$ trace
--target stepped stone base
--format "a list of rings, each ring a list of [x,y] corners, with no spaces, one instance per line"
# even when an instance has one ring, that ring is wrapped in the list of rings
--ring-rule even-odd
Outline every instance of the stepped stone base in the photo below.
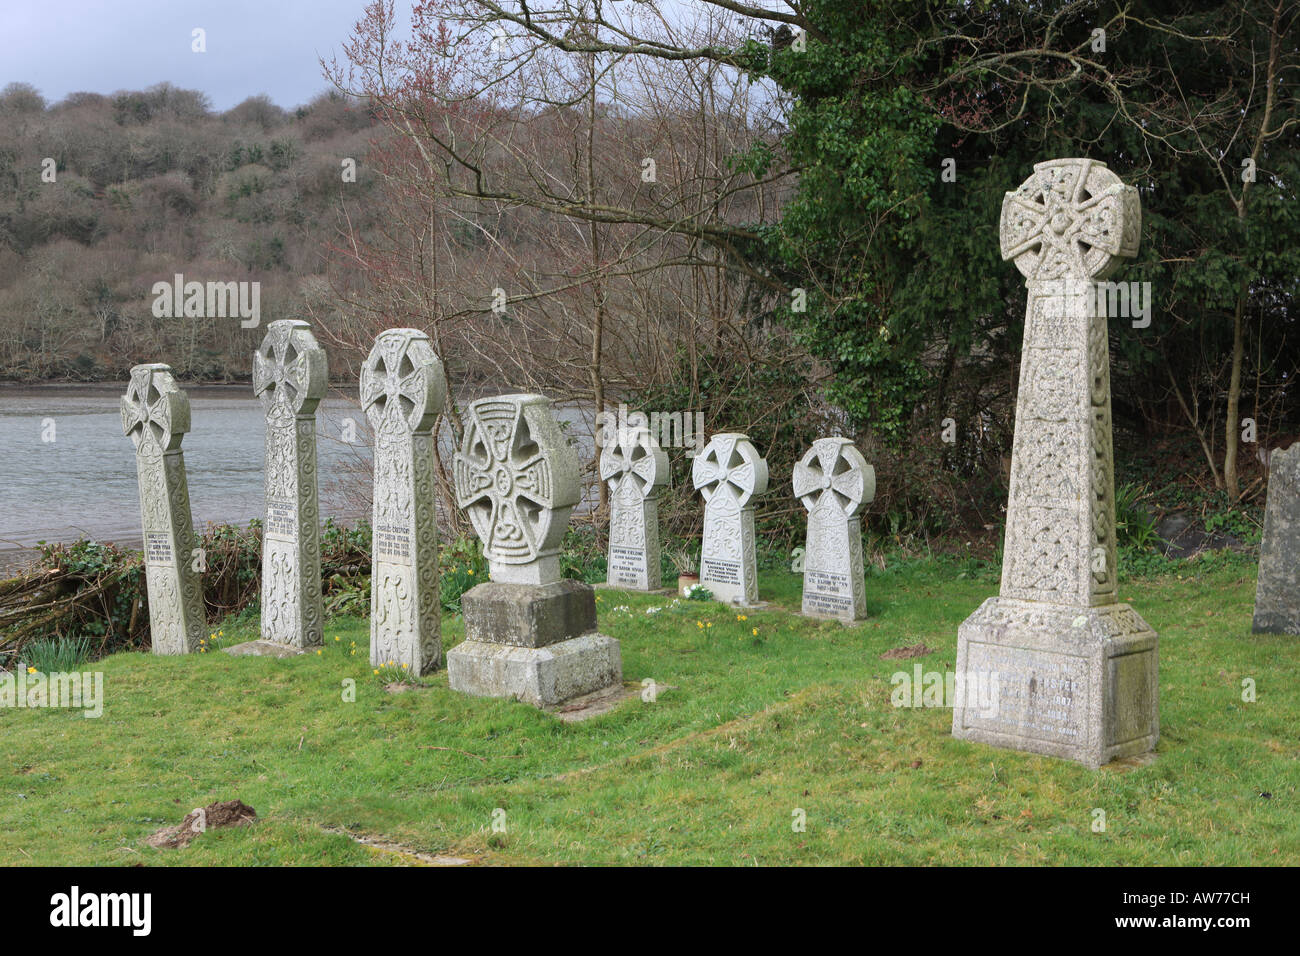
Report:
[[[468,640],[447,652],[447,669],[451,689],[476,696],[512,697],[539,707],[553,707],[574,698],[622,683],[620,646],[616,639],[596,633],[591,633],[538,648]]]
[[[997,597],[987,600],[959,628],[957,662],[958,685],[973,689],[954,703],[953,732],[954,737],[1077,761],[1095,769],[1113,759],[1153,751],[1159,738],[1158,705],[1158,636],[1127,603],[1078,608]],[[976,701],[973,688],[987,687],[995,691],[991,701]]]
[[[596,633],[597,622],[593,587],[568,579],[542,585],[494,581],[475,586],[461,598],[466,627],[466,641],[446,653],[450,688],[476,696],[512,697],[538,707],[554,708],[573,699],[622,684],[620,645],[616,639]]]
[[[547,585],[532,585],[493,581],[477,585],[462,596],[462,611],[465,622],[467,640],[531,647],[542,647],[596,630],[597,622],[593,589],[588,585],[572,580],[561,580]]]

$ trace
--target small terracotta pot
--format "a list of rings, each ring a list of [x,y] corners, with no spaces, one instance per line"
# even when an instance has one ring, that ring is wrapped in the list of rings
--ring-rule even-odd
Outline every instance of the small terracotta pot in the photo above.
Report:
[[[679,574],[677,581],[677,590],[679,595],[683,595],[688,588],[699,583],[699,576],[694,574]]]

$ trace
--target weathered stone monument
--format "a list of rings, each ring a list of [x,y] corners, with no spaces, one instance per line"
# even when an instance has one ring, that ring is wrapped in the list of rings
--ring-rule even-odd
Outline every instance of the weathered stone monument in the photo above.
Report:
[[[263,530],[261,640],[300,649],[323,644],[323,614],[320,578],[320,550],[315,411],[328,386],[326,357],[305,321],[280,320],[271,322],[260,348],[254,353],[253,386],[262,403],[266,418],[265,488],[266,514]]]
[[[569,516],[580,497],[578,460],[561,431],[547,399],[541,395],[520,394],[481,399],[470,404],[461,447],[453,459],[456,504],[467,513],[483,544],[492,580],[471,589],[461,597],[467,639],[446,653],[450,688],[477,696],[513,697],[540,707],[552,707],[574,698],[621,685],[621,654],[617,640],[597,633],[594,592],[590,585],[560,578],[558,554]]]
[[[700,583],[720,601],[748,606],[758,603],[758,592],[753,511],[753,497],[766,492],[768,485],[767,464],[743,433],[721,433],[713,436],[701,454],[693,460],[692,482],[706,502],[700,566]]]
[[[795,468],[793,476],[793,493],[809,512],[805,544],[802,612],[806,615],[852,621],[865,617],[865,593],[861,522],[861,511],[875,498],[875,471],[850,441],[841,437],[817,439]]]
[[[135,447],[142,520],[152,651],[157,654],[178,655],[196,651],[203,637],[205,621],[201,581],[193,560],[194,537],[182,445],[183,436],[190,428],[190,407],[186,393],[178,387],[167,364],[144,364],[133,367],[127,392],[121,401],[122,428]]]
[[[607,483],[611,510],[607,570],[607,584],[639,590],[658,590],[661,586],[661,564],[657,496],[668,480],[668,456],[646,427],[620,429],[616,438],[602,449],[599,464],[600,478]]]
[[[435,670],[441,663],[440,606],[435,505],[435,438],[432,430],[446,399],[445,371],[424,333],[405,327],[381,332],[360,371],[360,400],[374,435],[370,659],[373,666],[404,665],[418,676]]]
[[[994,686],[997,707],[978,707],[959,692],[953,715],[953,736],[1075,760],[1095,768],[1114,758],[1150,751],[1158,740],[1157,635],[1129,605],[1117,603],[1115,520],[1107,323],[1092,285],[1136,253],[1140,231],[1139,195],[1101,163],[1080,158],[1037,163],[1034,175],[1003,200],[1000,233],[1003,259],[1012,259],[1027,279],[1028,297],[1018,394],[1000,597],[989,599],[959,627],[957,663],[958,687]]]
[[[1261,542],[1255,607],[1252,632],[1300,635],[1300,521],[1296,521],[1300,513],[1300,441],[1285,449],[1274,449],[1269,456],[1269,477],[1263,534]]]

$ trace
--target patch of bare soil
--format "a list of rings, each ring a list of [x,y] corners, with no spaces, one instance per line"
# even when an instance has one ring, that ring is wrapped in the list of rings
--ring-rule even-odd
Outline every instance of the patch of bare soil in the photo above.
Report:
[[[156,848],[183,848],[199,835],[207,830],[224,827],[246,825],[256,819],[256,810],[238,800],[214,803],[204,808],[195,810],[186,815],[180,824],[160,829],[145,840],[147,844]]]
[[[564,722],[577,722],[609,712],[622,702],[642,695],[642,687],[635,685],[616,684],[611,686],[573,699],[560,706],[546,709]],[[656,685],[655,693],[659,694],[676,689],[673,685]]]
[[[929,655],[935,651],[922,643],[909,646],[891,649],[880,655],[881,659],[890,660],[909,659]]]
[[[370,849],[378,854],[395,856],[403,865],[418,866],[460,866],[474,863],[473,859],[442,855],[430,855],[399,844],[337,828],[321,827],[324,832],[342,835]]]

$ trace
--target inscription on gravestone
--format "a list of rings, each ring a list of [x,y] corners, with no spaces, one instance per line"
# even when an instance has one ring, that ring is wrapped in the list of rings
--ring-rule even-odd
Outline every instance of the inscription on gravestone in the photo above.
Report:
[[[204,617],[201,581],[188,558],[195,542],[181,441],[190,427],[190,409],[187,396],[176,384],[169,365],[147,364],[133,367],[127,392],[120,402],[124,434],[132,440],[135,449],[142,520],[152,651],[157,654],[176,655],[196,651],[203,637]]]
[[[254,356],[253,385],[266,415],[265,489],[266,513],[263,531],[261,638],[269,642],[302,648],[323,644],[323,613],[320,579],[320,555],[315,410],[327,387],[326,358],[305,321],[281,320],[269,323],[267,334]]]
[[[360,400],[374,435],[374,458],[372,566],[371,664],[403,666],[420,676],[437,668],[442,661],[435,505],[435,449],[434,426],[446,400],[445,372],[425,334],[414,329],[390,329],[379,335],[360,372]]]

